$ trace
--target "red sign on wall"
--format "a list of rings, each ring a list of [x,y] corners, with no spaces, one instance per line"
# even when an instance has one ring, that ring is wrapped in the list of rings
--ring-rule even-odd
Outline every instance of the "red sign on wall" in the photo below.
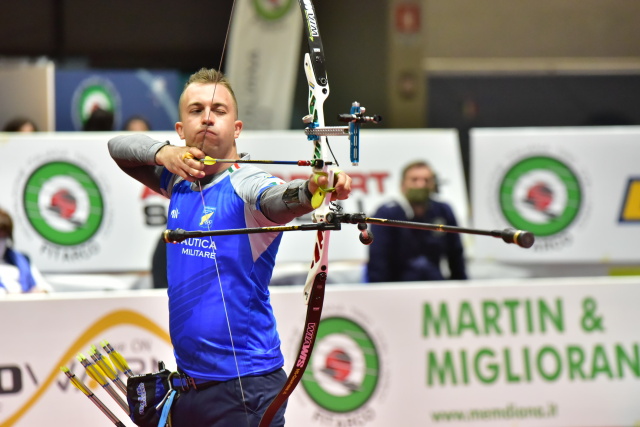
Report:
[[[414,34],[419,32],[421,23],[420,14],[421,16],[420,5],[411,3],[404,3],[396,6],[395,16],[396,30],[401,33],[410,34]]]

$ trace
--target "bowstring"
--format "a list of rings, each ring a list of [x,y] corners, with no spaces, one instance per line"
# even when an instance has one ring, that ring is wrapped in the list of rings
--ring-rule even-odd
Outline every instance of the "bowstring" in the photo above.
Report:
[[[231,8],[230,16],[227,27],[226,31],[223,45],[220,59],[218,67],[218,73],[222,72],[221,71],[222,65],[226,50],[228,40],[230,32],[231,21],[234,13],[235,5],[236,0],[233,0]],[[212,107],[214,101],[217,87],[219,83],[215,83],[213,93],[211,100]],[[209,127],[209,121],[211,114],[212,109],[209,109],[207,116],[207,127]],[[202,144],[203,148],[206,136],[206,131],[203,135]]]
[[[250,425],[248,410],[245,397],[244,389],[242,384],[240,370],[232,332],[230,320],[227,307],[222,283],[219,270],[217,256],[217,246],[216,246],[212,236],[209,236],[210,243],[210,247],[213,252],[213,257],[215,269],[220,291],[222,303],[230,339],[231,347],[234,359],[242,401],[247,420],[247,425]],[[199,179],[197,182],[203,206],[203,210],[206,210],[206,203],[204,198],[203,189]],[[206,221],[208,231],[211,231],[211,221]]]
[[[219,270],[217,256],[217,249],[212,236],[209,236],[210,243],[213,253],[213,258],[222,301],[234,360],[240,391],[242,401],[248,426],[250,426],[249,416],[244,389],[242,383],[240,370],[235,346],[227,307],[222,283]],[[227,45],[230,32],[231,22],[234,12],[236,0],[233,0],[229,19],[226,31],[221,55],[218,67],[218,73],[220,73]],[[197,180],[199,190],[203,207],[203,214],[206,210],[206,203],[204,197],[201,181]],[[218,82],[214,84],[213,93],[211,99],[211,105],[213,108]],[[207,113],[206,128],[210,126],[210,118],[212,111],[211,107]],[[202,142],[200,149],[203,150],[207,132],[204,132]],[[208,230],[211,231],[211,221],[206,221]]]

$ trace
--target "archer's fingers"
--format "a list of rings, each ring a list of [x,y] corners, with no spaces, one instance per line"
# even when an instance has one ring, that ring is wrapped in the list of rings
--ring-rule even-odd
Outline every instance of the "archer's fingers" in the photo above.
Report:
[[[204,169],[204,164],[196,159],[201,159],[205,157],[205,154],[197,148],[193,147],[186,147],[187,149],[182,154],[180,158],[181,162],[180,169],[184,174],[178,172],[178,174],[188,181],[193,182],[197,179],[203,178],[205,176]]]
[[[194,159],[200,156],[204,157],[204,153],[193,147],[178,147],[169,145],[162,148],[156,155],[156,163],[163,166],[173,173],[183,178],[188,181],[193,182],[197,179],[204,177],[204,164]]]
[[[308,187],[309,191],[313,194],[317,191],[318,188],[327,188],[328,186],[328,179],[326,175],[324,175],[312,174],[309,179],[308,182]]]
[[[332,193],[331,200],[344,200],[348,198],[350,194],[351,190],[351,185],[352,181],[351,177],[342,171],[336,170],[334,173],[334,185],[335,191]]]

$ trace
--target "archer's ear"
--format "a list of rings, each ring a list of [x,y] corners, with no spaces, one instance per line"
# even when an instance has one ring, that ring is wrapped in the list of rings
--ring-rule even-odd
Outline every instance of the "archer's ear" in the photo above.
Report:
[[[235,125],[234,138],[238,138],[242,130],[243,126],[243,122],[239,120],[235,120]]]
[[[185,138],[183,130],[183,123],[181,122],[176,122],[175,125],[175,129],[178,134],[180,138],[180,139],[184,140]]]

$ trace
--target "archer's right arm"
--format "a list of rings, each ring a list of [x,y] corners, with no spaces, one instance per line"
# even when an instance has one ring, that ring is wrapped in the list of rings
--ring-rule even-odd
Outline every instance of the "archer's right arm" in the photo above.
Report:
[[[192,147],[174,146],[165,141],[158,141],[142,134],[116,136],[108,142],[109,152],[117,164],[124,172],[153,190],[161,193],[161,175],[164,167],[170,172],[192,182],[198,178],[202,178],[205,174],[200,170],[190,166],[203,167],[196,162],[185,162],[184,157],[185,153],[190,152],[198,157],[205,156],[197,149]]]

